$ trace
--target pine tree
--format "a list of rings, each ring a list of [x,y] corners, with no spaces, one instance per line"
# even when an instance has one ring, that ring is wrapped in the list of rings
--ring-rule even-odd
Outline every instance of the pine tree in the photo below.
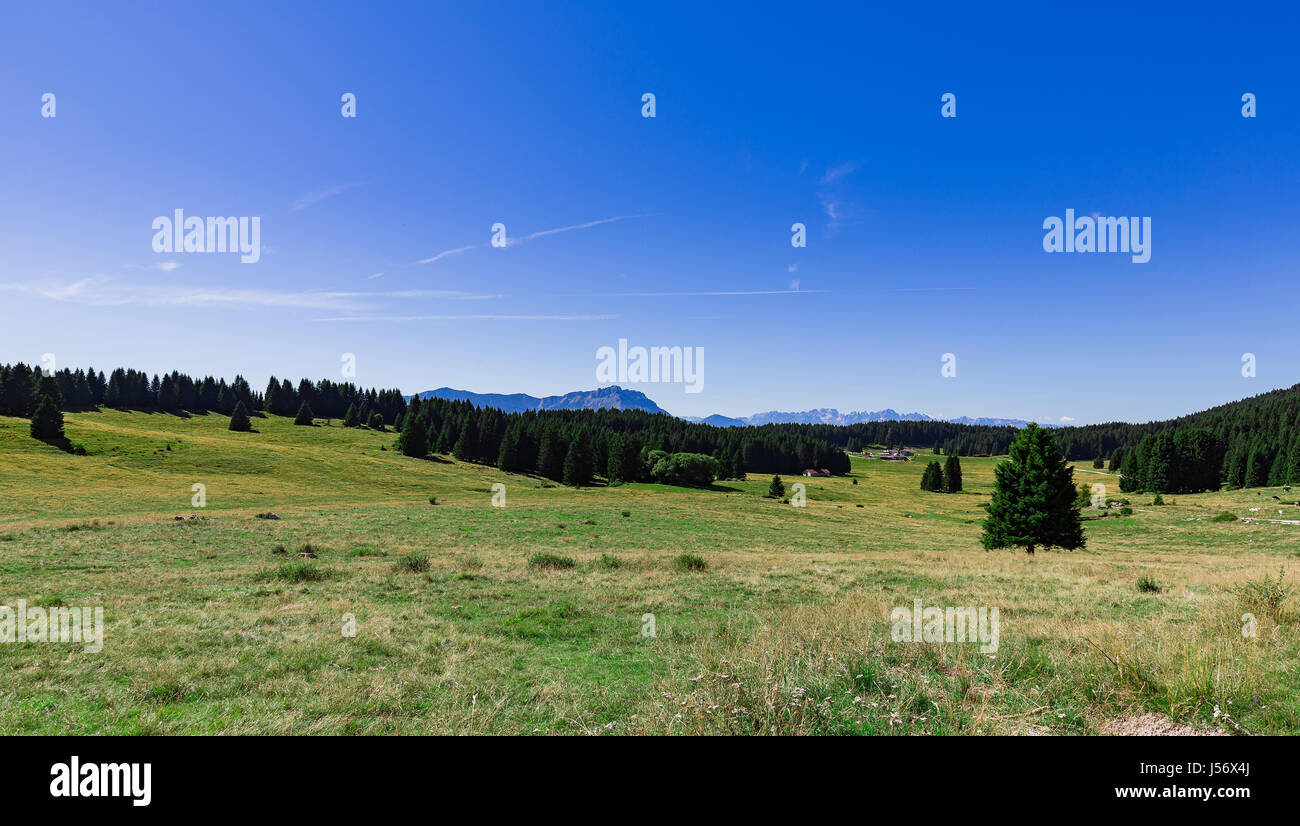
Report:
[[[942,472],[944,483],[944,490],[948,493],[954,493],[962,491],[962,473],[959,458],[954,455],[949,455],[946,460]]]
[[[746,479],[746,469],[742,451],[738,449],[732,452],[731,463],[731,468],[734,479],[742,481]]]
[[[477,459],[477,437],[478,429],[472,416],[461,431],[452,451],[457,459],[464,462],[471,462]]]
[[[307,426],[312,426],[314,417],[312,410],[306,399],[301,403],[294,421],[294,425]]]
[[[1271,465],[1267,478],[1267,485],[1272,486],[1280,486],[1286,484],[1286,476],[1287,466],[1286,457],[1283,451],[1278,451],[1275,455]]]
[[[1073,549],[1083,548],[1085,543],[1073,479],[1073,469],[1067,465],[1052,432],[1030,423],[1011,445],[1008,459],[995,468],[995,489],[990,503],[985,506],[988,512],[981,541],[986,550],[1015,546],[1024,547],[1030,555],[1039,546]]]
[[[1264,450],[1258,447],[1252,447],[1249,452],[1246,464],[1244,487],[1252,488],[1264,486],[1267,481],[1267,456]]]
[[[263,399],[263,403],[265,411],[270,414],[281,415],[282,403],[281,395],[282,387],[278,379],[273,376],[269,379]]]
[[[397,448],[407,457],[424,458],[429,452],[425,426],[418,415],[408,414],[404,419],[397,441]]]
[[[31,419],[30,432],[32,437],[41,440],[61,440],[65,439],[63,413],[61,406],[56,398],[49,394],[41,395]]]
[[[1124,492],[1138,492],[1145,489],[1146,460],[1153,437],[1148,434],[1136,448],[1125,453],[1121,473],[1120,490]]]
[[[497,459],[497,468],[506,472],[514,472],[519,470],[519,426],[512,425],[507,430],[501,441]]]
[[[1112,452],[1108,467],[1109,471],[1113,473],[1118,473],[1122,472],[1123,462],[1128,452],[1126,448],[1121,447]]]
[[[449,418],[443,425],[439,433],[437,440],[433,444],[433,452],[444,455],[451,452],[456,440],[452,422]]]
[[[552,428],[548,428],[542,436],[538,462],[538,468],[542,475],[554,481],[561,481],[563,477],[563,468],[569,446],[567,441]]]
[[[238,402],[233,409],[229,426],[230,431],[247,432],[251,430],[251,422],[246,409],[242,402]]]
[[[60,410],[64,409],[65,401],[56,379],[52,376],[45,373],[43,369],[37,371],[34,377],[35,381],[34,397],[37,401],[44,396],[50,396]]]
[[[1290,451],[1288,455],[1287,484],[1300,484],[1300,438],[1295,438]]]
[[[1145,490],[1156,492],[1170,492],[1175,489],[1175,454],[1173,436],[1171,432],[1167,431],[1157,435],[1153,441],[1148,455],[1145,478]]]
[[[608,461],[606,476],[611,485],[636,482],[639,478],[640,460],[640,448],[638,442],[631,436],[616,433],[610,441]]]
[[[20,362],[13,365],[7,373],[0,389],[0,410],[7,415],[26,418],[32,415],[38,402],[35,392],[35,385],[33,373],[27,365]]]
[[[384,429],[384,421],[383,414],[376,411],[369,416],[369,427],[374,430],[381,431]]]
[[[578,487],[589,483],[591,474],[591,452],[585,438],[578,436],[571,441],[562,466],[562,484]]]
[[[622,434],[615,433],[609,440],[607,462],[605,475],[609,485],[617,485],[631,480],[622,478],[622,455],[625,448],[625,440]]]
[[[223,380],[219,386],[217,398],[217,411],[225,415],[232,415],[237,402]],[[245,417],[248,411],[245,408]]]
[[[721,480],[732,478],[732,472],[729,458],[719,450],[715,450],[711,458],[714,460],[717,470],[715,478]]]
[[[777,499],[783,498],[785,494],[785,487],[779,475],[774,475],[768,490],[767,497]]]
[[[924,470],[921,480],[921,489],[925,491],[936,492],[942,492],[944,489],[944,481],[942,468],[937,461],[931,461]]]
[[[341,424],[345,427],[353,428],[360,426],[360,417],[356,408],[355,403],[349,403]]]
[[[1246,478],[1246,468],[1247,452],[1244,446],[1238,443],[1230,449],[1224,461],[1222,470],[1223,482],[1230,488],[1241,488],[1245,486]]]

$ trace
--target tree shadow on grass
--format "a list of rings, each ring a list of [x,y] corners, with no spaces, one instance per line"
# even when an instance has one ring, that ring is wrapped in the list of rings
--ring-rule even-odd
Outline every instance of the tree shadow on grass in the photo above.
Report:
[[[83,445],[73,444],[66,436],[57,438],[39,438],[36,440],[50,446],[55,447],[64,452],[73,455],[89,455]]]
[[[696,487],[697,489],[721,492],[738,493],[743,493],[742,489],[726,485],[722,485],[717,483],[713,483],[707,486]]]

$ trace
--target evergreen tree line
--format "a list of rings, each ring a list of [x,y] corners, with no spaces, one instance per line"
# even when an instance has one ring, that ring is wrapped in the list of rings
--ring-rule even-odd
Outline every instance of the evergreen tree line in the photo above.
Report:
[[[1223,405],[1172,420],[1137,425],[1114,423],[1062,429],[1058,437],[1066,456],[1075,460],[1089,455],[1110,457],[1110,468],[1123,474],[1121,486],[1124,490],[1162,492],[1190,492],[1216,489],[1221,485],[1234,488],[1300,484],[1300,384]]]
[[[1072,460],[1101,456],[1110,458],[1112,467],[1123,469],[1125,454],[1134,454],[1134,477],[1142,480],[1143,489],[1160,492],[1170,449],[1169,440],[1158,446],[1154,444],[1155,437],[1168,433],[1176,443],[1179,434],[1197,430],[1207,431],[1218,445],[1216,452],[1219,457],[1218,480],[1234,488],[1300,482],[1300,467],[1291,467],[1300,437],[1300,384],[1229,403],[1174,419],[1141,424],[1111,423],[1058,429],[1056,435],[1065,456]],[[1136,453],[1146,442],[1145,457],[1157,456],[1154,481],[1147,482],[1147,471],[1141,469],[1151,461],[1138,462]],[[1214,489],[1204,476],[1194,476],[1186,489]],[[1211,461],[1197,452],[1191,456],[1192,462],[1204,468]],[[1203,434],[1196,437],[1199,452],[1207,449],[1208,438]],[[1192,448],[1185,442],[1184,451]]]
[[[395,424],[407,405],[399,390],[365,391],[350,383],[302,380],[296,385],[272,377],[264,394],[257,394],[241,375],[229,383],[209,376],[199,380],[177,372],[152,376],[136,370],[119,368],[107,375],[102,371],[63,368],[52,375],[62,400],[62,411],[86,411],[104,407],[146,411],[232,414],[240,402],[248,413],[263,412],[293,417],[306,402],[315,415],[324,418],[343,418],[351,405],[363,423],[372,424],[373,413],[380,413],[384,424]],[[36,384],[43,374],[41,370],[20,363],[0,366],[0,415],[31,417],[39,401]]]
[[[452,454],[462,460],[494,464],[505,470],[536,473],[571,484],[586,484],[598,476],[614,483],[629,481],[666,481],[694,485],[707,478],[744,478],[746,472],[798,474],[805,468],[824,468],[839,476],[849,472],[849,458],[838,446],[803,435],[788,425],[768,425],[756,428],[720,428],[642,411],[614,410],[544,411],[510,414],[491,408],[478,408],[466,401],[404,399],[399,390],[364,391],[350,383],[302,380],[296,385],[272,376],[264,393],[256,393],[241,375],[229,383],[209,376],[199,380],[177,372],[149,377],[145,372],[119,368],[107,375],[102,371],[60,369],[52,377],[24,364],[0,365],[0,415],[32,417],[42,397],[37,385],[47,384],[61,420],[62,411],[87,411],[101,407],[164,412],[215,412],[232,417],[231,430],[250,430],[249,416],[261,413],[294,417],[296,423],[310,424],[313,417],[340,418],[345,426],[398,427],[400,449],[409,455]]]
[[[492,464],[505,471],[535,473],[566,484],[583,485],[600,476],[613,484],[644,481],[701,484],[706,474],[719,479],[744,479],[747,472],[796,474],[807,468],[825,468],[837,476],[849,472],[848,456],[836,446],[795,434],[779,424],[755,428],[720,428],[636,410],[559,410],[507,413],[491,408],[478,408],[466,400],[413,399],[402,419],[397,447],[406,455],[451,454],[459,460]]]
[[[623,479],[649,475],[641,449],[708,455],[717,462],[720,479],[745,472],[798,474],[805,468],[825,468],[838,475],[849,472],[844,448],[861,449],[868,444],[932,446],[947,456],[1003,455],[1021,431],[1009,426],[968,425],[934,421],[867,422],[848,426],[783,424],[738,428],[716,428],[640,411],[551,411],[516,414],[476,412],[472,430],[466,408],[450,414],[450,400],[426,400],[427,410],[426,451],[453,452],[464,431],[469,431],[461,450],[476,461],[496,462],[506,441],[506,464],[561,479],[569,444],[580,443],[572,465],[581,478],[589,445],[593,475],[606,475],[614,434],[637,446],[637,462],[627,458]],[[1140,424],[1112,423],[1050,429],[1064,457],[1073,461],[1108,457],[1112,469],[1122,471],[1132,489],[1172,492],[1212,489],[1219,483],[1234,487],[1300,483],[1300,384],[1170,420]],[[289,417],[304,412],[323,418],[341,418],[347,425],[399,426],[408,405],[398,390],[364,391],[350,383],[272,380],[260,395],[239,375],[231,383],[208,376],[200,380],[177,372],[159,376],[122,368],[111,371],[60,369],[50,378],[58,394],[37,392],[42,371],[21,363],[0,366],[0,415],[32,417],[44,395],[52,399],[45,416],[52,424],[52,412],[91,410],[102,406],[150,411],[231,413],[241,403],[247,414],[270,413]],[[552,430],[551,449],[542,457],[541,440]]]
[[[1174,419],[1138,424],[1120,422],[1046,429],[1068,461],[1108,459],[1110,468],[1128,478],[1126,490],[1181,492],[1216,489],[1219,485],[1246,487],[1300,484],[1300,384],[1233,402]],[[863,423],[842,427],[827,425],[789,425],[790,432],[857,451],[868,445],[931,446],[946,455],[1003,455],[1022,431],[1012,427],[956,424],[932,421],[894,421]]]
[[[0,364],[0,415],[6,415],[30,418],[30,433],[33,438],[58,443],[67,450],[71,447],[67,442],[63,428],[64,397],[58,383],[53,376],[46,375],[41,371],[20,364],[12,368]]]
[[[795,424],[782,425],[798,435],[843,447],[851,452],[858,452],[868,445],[883,445],[887,447],[918,446],[931,446],[945,455],[969,456],[1005,454],[1019,432],[1016,428],[1008,426],[969,425],[938,421],[882,421],[861,423],[846,426]]]
[[[1159,493],[1191,493],[1218,489],[1224,481],[1222,475],[1226,450],[1223,441],[1207,428],[1187,428],[1146,435],[1135,448],[1119,447],[1111,457],[1111,467],[1121,473],[1120,490],[1127,492],[1147,491]]]

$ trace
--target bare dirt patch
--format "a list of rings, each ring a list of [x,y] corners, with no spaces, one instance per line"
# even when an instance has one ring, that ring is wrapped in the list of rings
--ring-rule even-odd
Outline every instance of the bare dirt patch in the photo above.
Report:
[[[1100,733],[1108,735],[1131,736],[1224,736],[1222,732],[1177,723],[1157,713],[1145,713],[1137,715],[1131,715],[1108,722],[1101,726]]]

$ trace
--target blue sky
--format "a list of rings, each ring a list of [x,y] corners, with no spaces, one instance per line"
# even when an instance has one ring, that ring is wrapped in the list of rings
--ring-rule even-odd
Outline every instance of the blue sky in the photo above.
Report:
[[[704,392],[689,395],[679,383],[635,386],[680,416],[833,407],[1085,422],[1166,418],[1300,381],[1295,335],[1300,86],[1295,80],[1296,12],[1239,5],[1174,17],[1116,7],[904,10],[698,4],[295,4],[15,4],[6,4],[0,42],[0,362],[57,356],[58,365],[226,375],[339,378],[342,353],[356,354],[358,383],[413,392],[440,386],[545,395],[595,387],[596,349],[618,344],[704,348]],[[180,208],[189,216],[261,216],[262,260],[247,265],[235,255],[154,253],[152,220]],[[1043,219],[1075,213],[1152,217],[1152,260],[1135,265],[1126,254],[1045,254]],[[516,243],[498,250],[487,243],[498,220]],[[942,93],[957,94],[957,118],[940,118]],[[807,248],[792,248],[790,225],[807,224]],[[357,118],[340,116],[342,93],[357,95]],[[1244,92],[1257,95],[1258,118],[1240,116]],[[56,118],[41,118],[41,94],[56,94]],[[957,377],[941,377],[941,354],[957,356]],[[1256,354],[1257,377],[1241,376],[1242,353]],[[641,117],[643,93],[656,94],[656,118]]]

